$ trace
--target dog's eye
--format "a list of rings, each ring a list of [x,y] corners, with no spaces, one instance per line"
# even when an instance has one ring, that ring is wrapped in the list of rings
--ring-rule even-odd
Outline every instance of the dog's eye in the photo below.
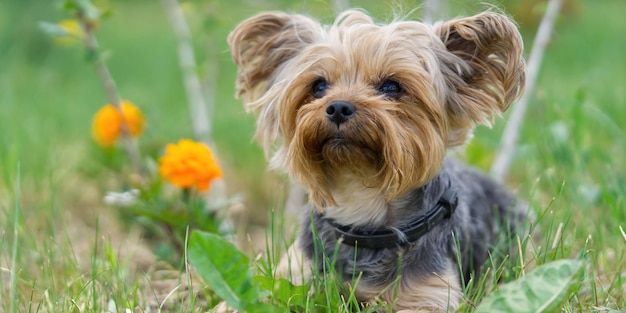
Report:
[[[379,92],[387,96],[392,97],[396,97],[400,95],[403,91],[403,90],[399,82],[392,80],[387,80],[383,81],[380,85],[378,89]]]
[[[314,98],[322,98],[325,94],[326,89],[328,88],[328,84],[326,80],[324,79],[319,79],[312,83],[311,92]]]

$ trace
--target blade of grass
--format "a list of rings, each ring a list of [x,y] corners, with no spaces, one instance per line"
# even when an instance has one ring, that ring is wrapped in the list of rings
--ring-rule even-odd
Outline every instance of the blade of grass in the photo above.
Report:
[[[195,307],[195,291],[193,285],[193,277],[191,273],[190,264],[188,258],[188,245],[190,229],[188,225],[185,232],[184,245],[184,260],[183,258],[185,275],[187,275],[187,285],[189,292],[188,297],[189,295],[189,307],[191,308]]]
[[[97,283],[97,278],[100,274],[98,270],[98,250],[100,230],[100,226],[99,217],[97,217],[95,227],[95,237],[93,250],[91,258],[91,280],[90,282],[92,290],[92,309],[97,308],[98,300],[98,295],[96,283]]]
[[[17,262],[19,227],[20,199],[20,164],[18,161],[17,168],[15,186],[15,201],[13,221],[13,239],[12,254],[10,274],[10,308],[9,313],[18,312],[17,297],[18,297],[17,282],[17,276],[18,272],[17,267]]]

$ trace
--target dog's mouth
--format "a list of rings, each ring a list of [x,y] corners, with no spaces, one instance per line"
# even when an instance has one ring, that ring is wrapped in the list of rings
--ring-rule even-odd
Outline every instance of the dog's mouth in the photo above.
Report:
[[[326,138],[320,144],[321,151],[320,151],[323,158],[326,162],[337,165],[349,165],[356,162],[365,162],[369,163],[374,162],[378,159],[376,151],[364,142],[347,137],[341,134],[337,134]]]
[[[342,134],[338,134],[322,139],[320,146],[323,152],[324,150],[345,149],[352,147],[352,148],[356,148],[360,147],[364,148],[368,147],[364,143],[360,143],[354,140],[348,138]]]
[[[326,138],[322,141],[320,147],[324,148],[328,146],[331,148],[351,144],[351,142],[342,135],[337,134],[337,135],[330,137]]]

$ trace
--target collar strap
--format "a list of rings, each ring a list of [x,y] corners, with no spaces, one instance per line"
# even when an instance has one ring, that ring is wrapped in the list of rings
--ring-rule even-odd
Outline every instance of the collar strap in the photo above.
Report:
[[[433,208],[428,211],[409,224],[398,230],[405,236],[399,236],[398,231],[394,231],[388,228],[382,228],[371,230],[357,229],[353,229],[349,226],[340,225],[330,221],[331,225],[335,227],[335,233],[338,239],[343,239],[341,243],[360,248],[380,249],[385,248],[394,248],[398,246],[404,246],[416,241],[444,220],[450,218],[454,212],[458,203],[458,199],[455,191],[451,188],[447,188],[442,195],[440,199]]]

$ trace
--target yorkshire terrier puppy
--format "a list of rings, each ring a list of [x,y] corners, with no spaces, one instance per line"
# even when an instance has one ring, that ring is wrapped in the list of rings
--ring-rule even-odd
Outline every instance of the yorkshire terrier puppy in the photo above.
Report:
[[[271,157],[271,166],[284,170],[308,191],[312,213],[307,213],[299,237],[289,252],[292,281],[301,281],[297,274],[310,275],[310,270],[321,271],[315,264],[323,264],[323,253],[336,258],[335,267],[347,283],[360,276],[354,292],[362,302],[385,301],[393,311],[420,312],[455,311],[462,300],[462,280],[467,281],[485,262],[499,234],[512,232],[526,216],[525,207],[516,204],[512,194],[483,174],[446,157],[446,149],[464,144],[477,124],[488,124],[521,95],[525,81],[525,63],[522,57],[523,42],[515,24],[506,16],[492,12],[430,25],[411,21],[396,21],[383,25],[374,23],[371,17],[359,10],[349,10],[339,15],[333,25],[325,26],[307,16],[275,12],[259,14],[239,24],[228,37],[229,46],[238,69],[237,93],[244,96],[246,108],[257,115],[257,138]]]

